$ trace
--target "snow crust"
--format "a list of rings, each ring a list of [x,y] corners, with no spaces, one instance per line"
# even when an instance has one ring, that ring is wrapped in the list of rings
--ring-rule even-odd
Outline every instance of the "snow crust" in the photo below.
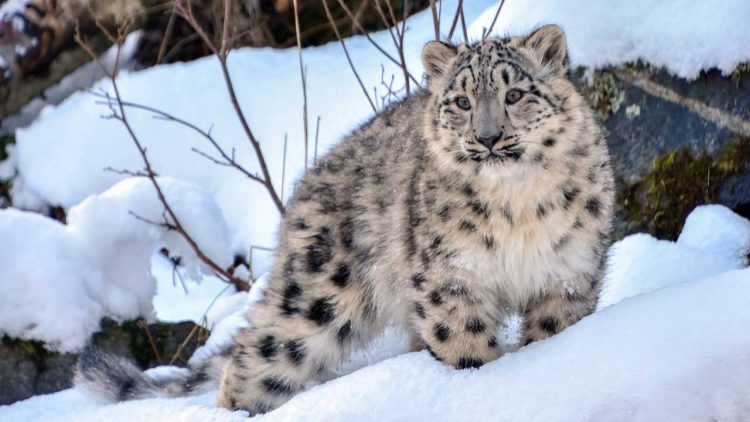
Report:
[[[750,59],[750,26],[746,23],[750,15],[750,2],[743,0],[707,1],[673,0],[662,1],[634,0],[589,1],[584,0],[506,0],[492,33],[511,35],[526,33],[541,24],[556,23],[565,30],[569,48],[569,57],[572,65],[594,68],[642,60],[651,65],[665,68],[673,74],[688,79],[697,79],[701,70],[717,68],[725,74],[731,73],[739,64]],[[470,36],[481,37],[483,28],[489,28],[497,10],[496,6],[490,8],[470,26]]]

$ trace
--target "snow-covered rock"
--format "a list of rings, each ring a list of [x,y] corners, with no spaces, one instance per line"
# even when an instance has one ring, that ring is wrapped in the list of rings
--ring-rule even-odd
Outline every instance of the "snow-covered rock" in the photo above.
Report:
[[[702,70],[716,68],[729,75],[739,64],[750,60],[750,27],[747,23],[750,12],[750,3],[745,0],[708,1],[670,0],[656,2],[645,0],[588,1],[584,0],[506,0],[492,33],[511,35],[527,32],[540,24],[556,23],[565,30],[569,45],[569,55],[572,65],[595,68],[641,60],[657,67],[665,67],[673,74],[688,79],[696,79]],[[489,28],[498,7],[491,7],[471,25],[470,36],[481,37],[484,28]]]
[[[132,178],[122,181],[100,195],[92,196],[70,210],[67,226],[34,213],[12,209],[0,210],[0,310],[0,333],[19,338],[44,341],[50,349],[68,352],[80,349],[97,329],[101,318],[107,316],[120,320],[142,317],[153,319],[152,300],[156,291],[156,283],[150,272],[152,255],[163,247],[182,257],[183,272],[198,280],[206,270],[184,240],[176,233],[135,218],[133,213],[150,221],[162,221],[162,209],[152,185],[147,178]],[[167,177],[158,179],[168,201],[183,224],[206,253],[225,267],[229,262],[227,231],[220,211],[200,187]]]

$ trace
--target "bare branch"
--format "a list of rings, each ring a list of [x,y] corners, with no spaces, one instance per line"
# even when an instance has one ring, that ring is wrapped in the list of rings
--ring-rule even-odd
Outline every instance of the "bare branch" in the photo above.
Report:
[[[449,32],[447,36],[447,40],[450,42],[453,36],[455,30],[457,26],[457,24],[462,13],[463,5],[463,0],[459,0],[458,3],[455,14],[454,15]]]
[[[317,164],[318,149],[319,131],[320,126],[321,118],[320,116],[317,117],[316,126],[315,136],[314,153],[314,163]]]
[[[177,15],[176,10],[172,4],[170,15],[163,37],[157,56],[156,65],[160,64],[164,61],[166,52],[166,48],[172,34]]]
[[[135,172],[130,170],[122,169],[116,169],[108,166],[103,169],[105,171],[110,172],[121,175],[125,175],[131,177],[142,177],[146,176],[146,174],[142,172]]]
[[[482,41],[484,41],[491,33],[495,25],[504,4],[505,0],[501,0],[500,4],[499,4],[495,14],[491,23],[489,27],[484,29],[483,32],[482,37]]]
[[[438,15],[435,0],[429,0],[434,29],[435,40],[440,40],[440,27]],[[405,14],[407,9],[407,7],[405,2],[404,9]]]
[[[404,0],[404,6],[402,24],[400,33],[399,38],[399,42],[397,46],[400,58],[401,64],[402,69],[404,73],[405,87],[407,96],[410,94],[409,75],[407,68],[404,51],[404,40],[406,29],[406,22],[408,18],[408,0]],[[438,23],[437,35],[439,40],[439,21]],[[418,86],[419,84],[418,82],[414,83]],[[385,0],[389,3],[390,3],[390,0]]]
[[[148,326],[147,322],[143,319],[139,319],[137,323],[139,324],[146,334],[148,341],[156,359],[159,364],[163,364],[163,360],[157,348],[153,337]]]
[[[216,164],[229,167],[233,167],[247,177],[268,187],[263,179],[256,174],[252,173],[237,162],[233,151],[231,155],[228,155],[211,134],[211,129],[205,131],[192,123],[156,108],[132,102],[124,101],[120,100],[119,103],[125,107],[147,111],[153,113],[155,118],[161,119],[174,122],[184,126],[194,131],[209,141],[213,147],[223,159],[219,160],[196,148],[191,148],[191,150],[212,162]],[[118,103],[106,93],[93,93],[96,97],[104,99],[104,101],[98,101],[99,104],[106,104],[111,107]]]
[[[233,81],[230,75],[227,62],[227,58],[229,53],[229,30],[226,24],[224,26],[221,51],[217,48],[208,35],[198,22],[192,12],[190,1],[182,0],[177,0],[175,6],[178,12],[193,28],[201,37],[217,58],[219,62],[225,84],[228,92],[230,96],[230,100],[247,138],[253,148],[261,170],[263,180],[267,190],[277,208],[282,216],[285,212],[285,208],[282,201],[274,187],[266,161],[260,144],[250,127],[239,103]],[[229,15],[229,0],[225,0],[225,24]]]
[[[327,2],[327,0],[323,0],[323,4],[326,15],[331,26],[338,40],[341,45],[347,60],[351,69],[370,105],[373,111],[374,112],[378,112],[364,85],[353,63],[346,47],[346,45],[330,12]]]
[[[340,6],[350,18],[356,26],[357,28],[375,48],[389,60],[400,67],[403,67],[401,62],[396,59],[381,47],[369,34],[361,25],[348,7],[343,0],[337,0]],[[405,69],[404,70],[405,74],[416,84],[419,85],[419,81]]]
[[[305,173],[306,175],[308,164],[308,123],[307,100],[306,77],[306,73],[303,62],[301,41],[298,8],[298,0],[293,0],[293,6],[295,18],[295,30],[297,41],[297,46],[299,63],[302,86],[303,100],[303,119],[304,141],[304,165]],[[285,152],[286,150],[286,135],[285,137]],[[283,198],[283,184],[282,186],[282,200]]]
[[[122,122],[141,157],[144,167],[145,177],[150,181],[156,192],[158,198],[164,209],[164,222],[156,222],[140,217],[143,221],[168,229],[176,231],[189,245],[198,258],[225,281],[234,284],[238,290],[248,290],[249,286],[247,282],[238,279],[229,274],[208,256],[204,252],[197,243],[185,229],[166,198],[165,194],[157,180],[157,174],[154,170],[145,148],[135,133],[127,117],[125,107],[122,103],[121,96],[116,78],[116,72],[109,72],[93,54],[92,57],[109,79],[115,95],[113,99],[106,93],[108,107],[112,110],[113,116]],[[77,42],[88,52],[93,52],[77,30],[75,36]],[[120,47],[124,40],[127,31],[122,29],[118,31],[116,42]],[[116,53],[119,58],[119,48]],[[131,212],[137,218],[139,217]]]
[[[461,17],[460,15],[462,29],[464,41],[465,45],[469,43],[469,41],[465,19],[465,15],[463,9],[461,9]]]

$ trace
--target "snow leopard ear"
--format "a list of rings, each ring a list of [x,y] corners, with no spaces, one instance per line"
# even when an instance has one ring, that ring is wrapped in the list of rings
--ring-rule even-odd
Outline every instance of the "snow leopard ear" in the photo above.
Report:
[[[453,59],[457,56],[457,48],[447,43],[439,41],[431,41],[425,45],[422,51],[422,61],[426,72],[428,76],[429,86],[431,91],[435,87],[435,83],[443,78],[448,72],[451,67]]]
[[[551,24],[543,26],[530,35],[524,42],[524,46],[531,50],[545,68],[549,69],[556,74],[561,74],[567,72],[567,46],[566,37],[561,27]]]

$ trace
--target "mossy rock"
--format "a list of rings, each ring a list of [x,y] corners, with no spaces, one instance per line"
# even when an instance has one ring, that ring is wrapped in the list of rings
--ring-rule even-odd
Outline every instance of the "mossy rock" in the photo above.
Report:
[[[125,322],[120,324],[110,319],[104,318],[101,324],[102,329],[93,335],[92,340],[93,346],[103,351],[132,358],[144,369],[163,364],[185,364],[196,348],[204,343],[208,335],[207,330],[191,322],[171,323],[160,323],[148,324],[145,330],[143,320]]]
[[[615,230],[616,239],[635,232],[646,232],[661,238],[674,239],[679,233],[687,215],[695,206],[711,203],[720,203],[745,216],[750,215],[750,172],[746,168],[750,155],[748,139],[710,121],[680,105],[649,94],[616,77],[619,71],[636,71],[683,97],[693,99],[750,122],[750,67],[741,64],[731,75],[725,76],[716,70],[704,71],[697,80],[689,81],[671,75],[664,70],[651,68],[640,62],[588,73],[579,69],[573,73],[573,79],[592,106],[605,127],[618,189],[618,197]]]
[[[750,138],[737,138],[714,157],[705,152],[696,154],[686,147],[667,154],[655,160],[652,169],[642,180],[624,188],[620,198],[621,204],[633,229],[648,232],[660,238],[676,239],[682,229],[686,217],[698,205],[721,203],[719,196],[721,189],[729,179],[743,174],[750,163]]]
[[[92,347],[107,352],[131,358],[144,369],[164,364],[184,365],[197,347],[203,344],[208,336],[208,331],[192,322],[148,324],[146,330],[142,321],[133,321],[120,324],[105,318],[101,323],[101,331],[93,335],[91,342]],[[52,393],[71,387],[73,370],[77,360],[77,354],[61,353],[48,351],[41,342],[13,339],[5,336],[0,341],[0,405],[9,404],[35,395]]]

